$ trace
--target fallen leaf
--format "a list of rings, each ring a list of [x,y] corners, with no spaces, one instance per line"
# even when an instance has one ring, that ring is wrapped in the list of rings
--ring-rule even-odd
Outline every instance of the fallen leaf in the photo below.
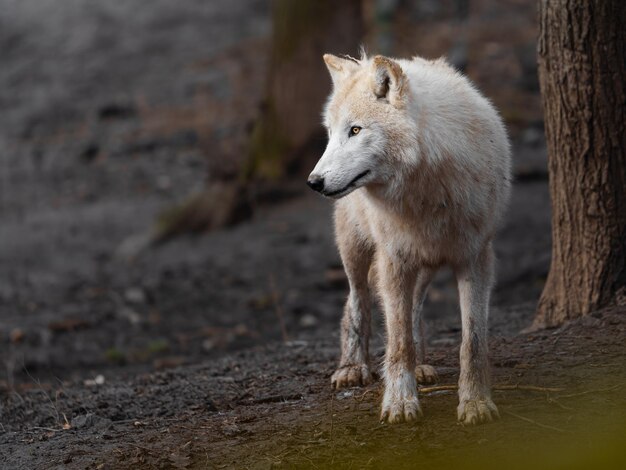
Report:
[[[62,320],[56,322],[52,322],[47,325],[49,329],[54,332],[67,332],[85,328],[89,327],[90,323],[82,319],[69,317]]]

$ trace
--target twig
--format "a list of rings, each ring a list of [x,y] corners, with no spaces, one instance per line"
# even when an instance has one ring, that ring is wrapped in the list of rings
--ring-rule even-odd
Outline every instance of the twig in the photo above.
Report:
[[[49,402],[52,408],[56,415],[56,422],[60,424],[60,417],[58,409],[56,405],[52,400],[41,384],[40,380],[34,378],[30,373],[27,367],[24,364],[23,369],[31,380],[37,385],[39,389],[44,395]]]
[[[33,425],[32,429],[43,430],[51,432],[61,432],[65,430],[65,429],[62,428],[58,429],[46,427],[34,426]]]
[[[364,397],[370,393],[378,392],[376,391],[378,390],[369,389],[371,390],[366,390],[365,392],[358,396],[353,397],[358,401],[361,402],[366,398]]]
[[[272,301],[274,305],[275,312],[278,319],[283,339],[285,343],[289,341],[289,339],[285,323],[284,318],[283,310],[280,303],[279,293],[276,287],[274,276],[271,274],[269,278],[270,290]]]
[[[25,404],[25,400],[24,399],[16,390],[12,390],[11,393],[12,396],[17,397],[22,405]]]
[[[418,393],[422,393],[424,394],[431,393],[441,391],[454,391],[458,390],[458,385],[438,385],[440,386],[418,387]]]
[[[304,458],[309,461],[310,464],[313,468],[317,469],[320,468],[316,465],[315,464],[312,459],[305,454],[304,451],[314,446],[307,446],[305,447],[300,447],[298,450],[299,454]]]
[[[158,451],[132,443],[129,444],[134,447],[148,452],[154,455],[161,455]]]
[[[589,390],[577,393],[565,395],[560,395],[556,397],[557,399],[566,398],[570,398],[584,395],[592,393],[595,393],[606,392],[614,390],[620,387],[619,383],[618,385],[603,389],[599,389]]]
[[[254,404],[277,403],[283,403],[289,401],[302,400],[303,398],[302,394],[296,393],[297,394],[278,395],[274,395],[262,397],[257,398],[249,400],[246,404]]]
[[[565,389],[558,387],[543,387],[539,386],[527,385],[515,384],[517,385],[497,385],[493,387],[493,390],[501,391],[510,390],[535,391],[533,392],[547,393],[551,392],[553,393],[562,391]]]
[[[573,411],[574,409],[575,408],[568,407],[562,404],[557,400],[553,398],[549,397],[547,399],[548,403],[552,403],[556,405],[560,408],[567,411]]]
[[[559,428],[541,423],[526,417],[519,415],[516,414],[507,410],[504,410],[504,412],[512,416],[525,421],[547,429],[553,430],[562,433],[566,433],[567,431],[560,428]]]
[[[549,387],[543,387],[530,385],[512,384],[493,385],[492,390],[497,391],[519,390],[523,391],[546,392],[559,392],[565,390],[561,388]],[[423,394],[441,391],[454,391],[458,390],[458,385],[454,384],[450,385],[443,385],[424,387],[418,388],[418,392]]]
[[[213,428],[205,426],[198,426],[195,428],[193,428],[181,425],[175,424],[176,425],[172,425],[172,427],[177,428],[183,429],[191,431],[197,431],[201,429],[208,430],[212,430]]]

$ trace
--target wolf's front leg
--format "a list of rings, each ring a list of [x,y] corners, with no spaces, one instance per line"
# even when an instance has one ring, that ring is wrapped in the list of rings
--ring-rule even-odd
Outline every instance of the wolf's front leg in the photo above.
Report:
[[[381,253],[378,257],[378,273],[380,281],[379,290],[383,303],[387,332],[387,344],[384,368],[385,389],[382,405],[381,420],[396,423],[404,421],[408,422],[416,420],[422,415],[418,400],[415,373],[416,360],[412,329],[412,305],[413,289],[416,277],[416,270],[409,266],[407,260],[391,258]]]
[[[494,257],[490,242],[472,264],[457,270],[457,277],[462,319],[462,339],[460,355],[459,402],[457,411],[458,419],[464,424],[477,424],[491,421],[499,417],[498,410],[491,398],[490,374],[488,356],[488,313],[490,293],[493,281]]]
[[[373,254],[373,247],[344,225],[344,218],[338,217],[337,224],[337,236],[339,249],[350,286],[350,292],[345,305],[341,326],[341,358],[339,366],[331,378],[331,383],[333,387],[338,389],[342,388],[368,385],[373,381],[369,363],[369,341],[371,324],[370,317],[370,297],[368,281],[368,276]]]
[[[370,331],[370,298],[367,286],[352,286],[344,310],[341,326],[341,347],[342,351],[339,367],[331,377],[332,386],[338,389],[342,388],[369,385],[372,381],[372,376],[369,366],[369,355],[368,351]]]

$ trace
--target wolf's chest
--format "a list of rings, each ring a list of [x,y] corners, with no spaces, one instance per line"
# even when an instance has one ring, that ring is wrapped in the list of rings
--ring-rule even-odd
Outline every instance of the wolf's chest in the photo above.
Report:
[[[473,250],[472,233],[459,218],[450,207],[435,207],[431,206],[418,213],[405,214],[391,213],[378,213],[372,216],[370,224],[372,230],[372,234],[378,249],[383,249],[391,256],[400,256],[405,259],[411,259],[420,264],[435,266],[453,263],[465,257]]]

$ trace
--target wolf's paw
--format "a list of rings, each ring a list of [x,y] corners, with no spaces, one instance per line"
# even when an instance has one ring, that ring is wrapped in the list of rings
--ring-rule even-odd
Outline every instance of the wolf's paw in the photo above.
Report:
[[[423,415],[417,396],[409,397],[397,398],[389,400],[385,399],[383,401],[381,415],[381,421],[393,424],[405,422],[409,423],[421,419]]]
[[[421,364],[416,366],[415,370],[415,374],[417,382],[423,384],[432,384],[438,382],[438,374],[433,366]]]
[[[387,377],[385,387],[385,391],[382,402],[381,419],[382,422],[389,422],[390,424],[416,421],[423,416],[421,408],[418,401],[417,388],[414,375],[408,371],[404,371],[396,375],[387,371]]]
[[[350,365],[341,367],[335,371],[331,378],[331,384],[333,388],[338,389],[353,387],[364,386],[368,385],[373,382],[373,378],[368,366],[364,364],[358,365]]]
[[[488,399],[476,400],[467,400],[463,401],[458,405],[457,412],[458,420],[465,425],[475,425],[490,422],[501,417],[496,406],[491,399],[487,398]]]

